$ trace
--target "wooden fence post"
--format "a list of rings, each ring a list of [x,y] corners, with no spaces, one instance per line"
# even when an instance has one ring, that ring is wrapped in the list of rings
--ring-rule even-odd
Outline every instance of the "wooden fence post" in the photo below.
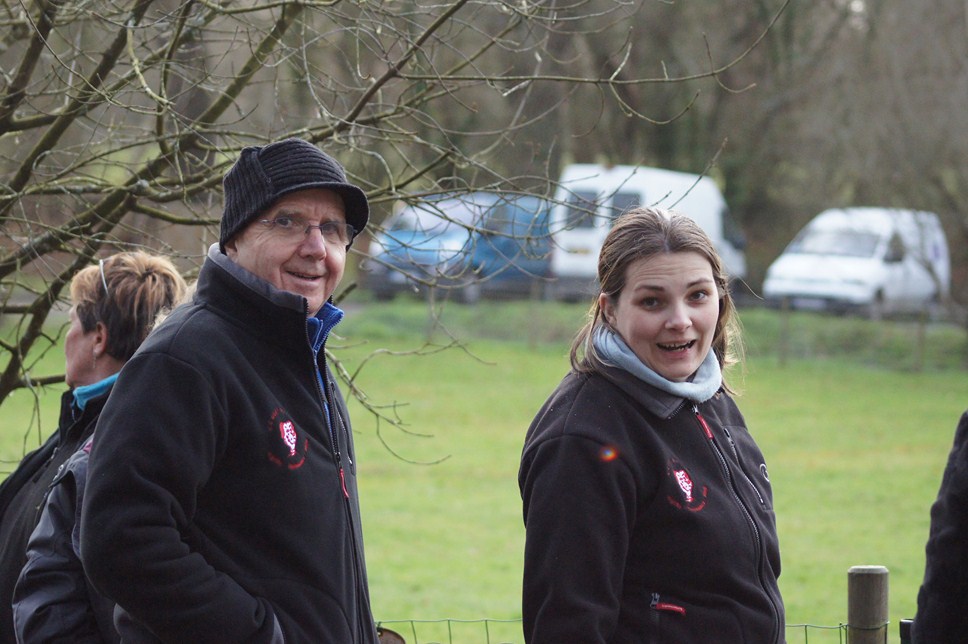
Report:
[[[885,566],[852,566],[848,572],[848,611],[847,644],[886,644],[888,640],[889,611],[888,607],[889,585],[889,572]]]

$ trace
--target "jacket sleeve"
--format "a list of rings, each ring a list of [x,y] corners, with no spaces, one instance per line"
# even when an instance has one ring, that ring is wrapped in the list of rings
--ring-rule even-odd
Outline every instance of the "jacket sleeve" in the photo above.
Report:
[[[84,572],[74,546],[78,516],[77,489],[75,473],[65,465],[65,473],[54,481],[38,524],[30,538],[27,549],[27,562],[18,579],[13,595],[13,613],[18,642],[26,643],[59,641],[86,642],[102,642],[96,617],[89,597]]]
[[[266,599],[254,597],[227,572],[215,568],[198,550],[205,537],[193,524],[199,497],[226,445],[228,420],[217,385],[186,363],[163,353],[139,353],[126,364],[101,415],[95,437],[81,517],[81,558],[94,587],[117,603],[137,625],[164,641],[221,642],[271,642],[277,627],[274,612]]]
[[[960,419],[936,500],[932,506],[929,536],[926,546],[926,565],[923,583],[918,594],[916,615],[912,633],[913,642],[920,643],[951,642],[963,637],[968,630],[968,611],[965,606],[968,595],[968,411]]]
[[[531,644],[572,641],[592,644],[610,642],[619,617],[625,565],[635,508],[635,485],[628,467],[619,459],[610,459],[605,445],[586,437],[567,435],[544,440],[525,452],[519,477],[523,501],[526,532],[522,610],[525,640]]]

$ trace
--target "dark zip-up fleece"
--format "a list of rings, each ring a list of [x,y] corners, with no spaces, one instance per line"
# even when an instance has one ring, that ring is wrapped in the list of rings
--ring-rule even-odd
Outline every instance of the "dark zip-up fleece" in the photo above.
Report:
[[[124,610],[116,619],[124,641],[214,642],[365,643],[376,642],[365,571],[352,436],[345,404],[330,376],[321,349],[316,360],[308,339],[304,298],[278,290],[244,270],[213,248],[201,271],[193,303],[178,309],[157,328],[123,369],[96,433],[81,518],[81,552],[83,564],[95,586]],[[342,313],[328,304],[324,336]]]
[[[39,520],[48,488],[63,464],[84,444],[94,431],[96,422],[110,390],[87,401],[83,410],[79,410],[73,405],[74,399],[73,391],[69,390],[62,395],[58,429],[41,447],[27,455],[15,470],[0,484],[0,643],[11,644],[16,642],[11,604],[14,588],[21,570],[26,562],[26,551],[29,538]]]
[[[964,412],[958,424],[937,497],[930,510],[930,529],[926,547],[926,563],[923,581],[917,596],[917,611],[912,630],[912,641],[916,644],[947,644],[964,640],[968,632],[968,412]]]
[[[523,600],[524,639],[531,644],[568,642],[597,643],[784,643],[784,610],[777,583],[780,563],[771,488],[762,454],[747,431],[744,419],[730,397],[721,391],[708,401],[697,405],[650,386],[624,370],[608,368],[603,374],[568,374],[536,416],[527,434],[519,475],[526,530]]]
[[[79,558],[78,518],[86,481],[90,446],[90,440],[63,465],[51,484],[38,525],[28,541],[27,559],[14,590],[13,601],[14,620],[18,641],[22,643],[73,642],[77,644],[108,644],[121,642],[113,623],[113,604],[90,587]]]

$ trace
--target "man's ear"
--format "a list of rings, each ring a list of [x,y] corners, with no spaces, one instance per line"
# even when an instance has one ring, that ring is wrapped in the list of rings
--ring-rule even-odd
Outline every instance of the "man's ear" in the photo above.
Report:
[[[238,235],[236,235],[224,243],[225,255],[229,257],[230,259],[234,259],[237,254],[237,239]]]

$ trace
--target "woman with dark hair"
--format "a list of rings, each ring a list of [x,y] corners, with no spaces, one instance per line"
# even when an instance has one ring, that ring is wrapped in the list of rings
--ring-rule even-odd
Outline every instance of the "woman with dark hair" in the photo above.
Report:
[[[560,642],[756,642],[760,644],[784,642],[784,609],[778,586],[780,563],[771,488],[764,459],[723,381],[722,369],[735,361],[739,348],[738,325],[725,271],[708,235],[689,217],[653,208],[638,208],[619,216],[604,243],[597,263],[600,292],[571,348],[571,369],[535,417],[526,437],[519,474],[526,530],[522,619],[527,643]]]
[[[73,551],[78,545],[71,527],[75,522],[76,495],[83,493],[85,454],[98,417],[119,371],[147,336],[159,314],[180,301],[186,284],[170,260],[138,251],[116,254],[78,272],[70,284],[69,328],[64,340],[66,382],[69,388],[63,395],[58,430],[37,450],[26,456],[19,466],[0,486],[0,626],[0,641],[16,642],[12,605],[15,583],[27,563],[36,574],[19,591],[18,628],[22,641],[56,641],[59,635],[66,641],[84,641],[91,635],[81,625],[65,621],[65,615],[74,615],[70,602],[88,603],[83,573]],[[110,606],[87,606],[85,618],[105,619],[106,633],[111,636]],[[48,494],[61,498],[58,508],[66,514],[51,515],[44,502]],[[32,561],[28,564],[28,539],[35,540],[40,535],[45,550],[31,549]],[[50,575],[44,576],[38,564],[63,568]],[[84,464],[75,463],[75,453],[84,455]],[[54,623],[60,631],[45,630]],[[41,522],[41,532],[34,531]]]

